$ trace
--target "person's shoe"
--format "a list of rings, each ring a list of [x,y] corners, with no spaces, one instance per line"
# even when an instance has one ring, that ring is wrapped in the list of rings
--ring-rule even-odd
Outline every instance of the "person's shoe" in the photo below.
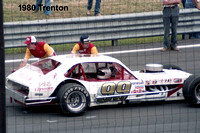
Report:
[[[99,13],[94,16],[103,16]]]
[[[87,10],[86,14],[89,16],[90,14],[91,16],[91,14],[90,10]]]
[[[162,48],[161,51],[164,52],[168,51],[168,49],[166,48]]]
[[[172,49],[172,50],[177,51],[179,51],[179,48],[177,47],[173,48]]]

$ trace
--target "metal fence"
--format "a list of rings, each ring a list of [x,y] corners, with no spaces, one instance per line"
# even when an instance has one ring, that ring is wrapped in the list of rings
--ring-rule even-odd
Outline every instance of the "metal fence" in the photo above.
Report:
[[[62,44],[73,43],[77,42],[82,34],[86,34],[90,36],[90,40],[95,41],[108,40],[112,40],[114,46],[116,44],[118,39],[136,38],[143,37],[162,36],[164,32],[163,33],[163,28],[162,11],[155,11],[153,12],[148,12],[127,14],[113,15],[107,15],[99,17],[92,17],[70,18],[62,19],[40,20],[31,21],[15,22],[10,22],[4,23],[4,28],[5,48],[22,47],[26,45],[22,45],[26,38],[26,37],[32,35],[37,36],[38,40],[42,40],[54,45],[57,44]],[[200,32],[200,11],[196,9],[181,9],[179,19],[178,29],[177,33],[179,34],[195,32]]]

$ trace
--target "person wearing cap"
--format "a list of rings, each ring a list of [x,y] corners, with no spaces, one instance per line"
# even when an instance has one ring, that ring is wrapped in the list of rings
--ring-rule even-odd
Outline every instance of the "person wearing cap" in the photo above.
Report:
[[[37,58],[42,58],[40,59],[45,58],[51,56],[56,56],[56,54],[53,48],[49,46],[46,42],[37,42],[36,38],[33,36],[28,36],[25,42],[23,43],[27,44],[27,47],[24,59],[23,60],[20,65],[19,69],[23,67],[27,64],[28,60],[31,56],[32,55]],[[13,71],[15,71],[14,69]]]
[[[76,54],[78,52],[81,54],[89,54],[96,55],[98,54],[98,50],[97,50],[96,46],[91,43],[88,36],[86,35],[82,35],[80,38],[80,40],[74,47],[71,52],[72,54]]]

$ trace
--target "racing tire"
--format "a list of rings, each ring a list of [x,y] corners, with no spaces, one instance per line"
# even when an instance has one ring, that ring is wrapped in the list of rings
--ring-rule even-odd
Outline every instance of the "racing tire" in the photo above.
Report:
[[[200,76],[192,75],[190,77],[186,79],[183,85],[183,95],[185,99],[189,104],[194,105],[199,105],[200,103]]]
[[[167,65],[163,65],[163,69],[169,69],[182,70],[180,67],[172,64],[165,64]]]
[[[78,84],[74,83],[70,83],[62,86],[58,92],[57,97],[57,99],[64,113],[69,113],[74,115],[78,115],[84,113],[85,109],[89,106],[89,94],[85,88],[85,87],[82,86]]]

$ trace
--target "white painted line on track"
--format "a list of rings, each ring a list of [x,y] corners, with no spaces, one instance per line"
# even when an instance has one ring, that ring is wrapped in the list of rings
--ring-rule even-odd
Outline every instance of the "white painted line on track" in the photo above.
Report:
[[[12,63],[16,62],[20,62],[24,59],[15,59],[13,60],[5,60],[5,63]],[[33,59],[29,59],[29,61],[35,61],[40,59],[37,58],[31,58]]]
[[[48,123],[56,123],[58,121],[56,120],[47,120]]]
[[[114,54],[121,54],[124,53],[122,54],[127,53],[135,53],[139,52],[137,53],[142,52],[157,51],[162,49],[164,47],[158,47],[160,48],[155,48],[141,49],[132,50],[118,51],[112,52],[98,53],[101,54],[105,55]],[[191,48],[200,47],[200,44],[196,44],[194,45],[185,45],[179,46],[177,47],[181,49],[184,48]]]
[[[157,47],[159,48],[152,48],[142,49],[128,50],[120,51],[108,52],[100,53],[98,54],[107,55],[119,54],[130,53],[145,52],[154,51],[158,51],[162,49],[162,47]],[[200,44],[195,44],[193,45],[186,45],[178,46],[178,48],[182,49],[187,48],[191,48],[200,47]],[[20,62],[23,60],[21,59],[16,59],[14,60],[5,60],[5,63],[9,63]],[[35,61],[39,59],[37,58],[28,59],[31,61]]]
[[[97,117],[95,116],[90,116],[86,117],[86,119],[92,119]]]

